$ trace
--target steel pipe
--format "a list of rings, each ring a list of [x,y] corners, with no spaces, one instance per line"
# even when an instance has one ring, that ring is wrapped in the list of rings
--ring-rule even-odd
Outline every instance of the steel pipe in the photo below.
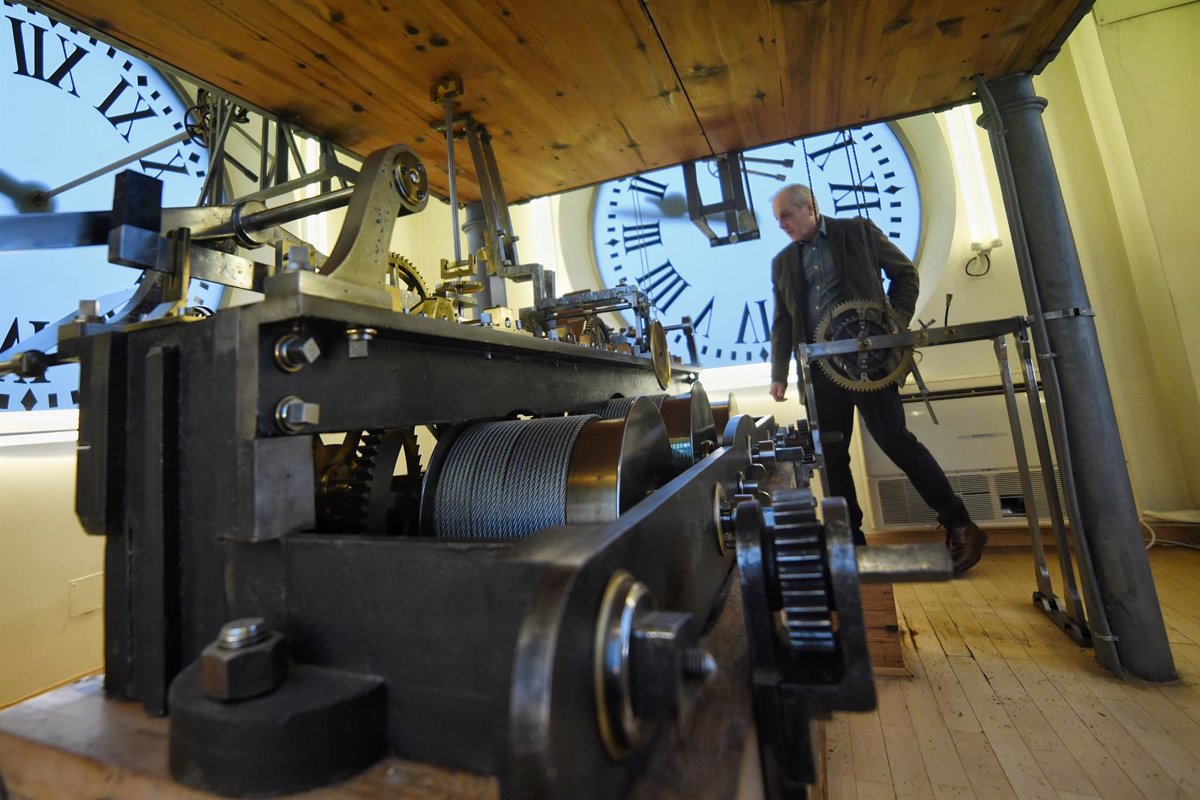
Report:
[[[1045,312],[1091,308],[1041,114],[1047,102],[1035,94],[1030,76],[1021,72],[987,83],[978,75],[975,82],[986,109],[983,126],[989,129],[1022,278],[1050,406],[1051,423],[1078,551],[1099,662],[1121,677],[1123,668],[1146,680],[1165,681],[1177,678],[1137,515],[1093,317],[1089,314],[1057,314],[1049,325]],[[1060,383],[1057,363],[1072,379]]]

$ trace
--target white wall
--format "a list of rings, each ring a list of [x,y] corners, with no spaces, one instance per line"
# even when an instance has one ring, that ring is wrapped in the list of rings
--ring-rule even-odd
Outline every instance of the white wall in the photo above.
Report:
[[[1099,64],[1090,64],[1082,56],[1095,29],[1088,17],[1058,59],[1034,82],[1039,92],[1051,100],[1044,117],[1097,324],[1097,329],[1136,499],[1140,508],[1189,508],[1192,499],[1179,446],[1183,432],[1172,419],[1154,355],[1156,342],[1149,332],[1150,325],[1172,328],[1170,307],[1138,302],[1141,264],[1127,247],[1121,219],[1132,212],[1115,179],[1111,181],[1098,135],[1105,131],[1105,102],[1098,96],[1104,80]],[[1128,162],[1110,151],[1109,161]],[[1180,332],[1176,323],[1174,336],[1177,342]]]
[[[1112,188],[1148,346],[1144,352],[1154,363],[1154,377],[1161,400],[1153,412],[1166,418],[1181,461],[1193,508],[1200,507],[1200,314],[1200,271],[1197,267],[1196,236],[1200,228],[1200,151],[1197,147],[1197,132],[1200,128],[1200,46],[1200,3],[1178,4],[1178,0],[1143,0],[1137,3],[1106,1],[1097,4],[1096,19],[1102,24],[1085,26],[1071,41],[1071,52],[1078,62]]]
[[[74,512],[76,411],[46,411],[0,415],[0,553],[0,707],[54,684],[102,666],[102,588],[103,538],[85,535]]]

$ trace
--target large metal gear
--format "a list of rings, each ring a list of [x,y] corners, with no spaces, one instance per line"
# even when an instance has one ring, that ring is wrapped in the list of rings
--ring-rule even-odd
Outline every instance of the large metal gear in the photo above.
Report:
[[[420,481],[420,455],[415,432],[411,427],[375,431],[348,431],[341,445],[314,444],[314,471],[316,483],[318,529],[330,532],[363,532],[373,534],[411,534],[416,521]],[[393,475],[401,456],[405,460],[406,475]]]
[[[793,654],[832,652],[836,646],[831,597],[831,588],[825,554],[823,525],[817,518],[813,495],[808,490],[786,490],[774,493],[768,523],[773,535],[773,561],[779,595],[777,599],[781,624],[778,633]]]
[[[869,349],[873,337],[903,333],[906,326],[892,309],[882,304],[870,301],[848,301],[835,306],[818,322],[813,341],[817,344],[849,339],[857,340],[861,349],[855,352],[817,359],[822,370],[836,384],[853,391],[875,391],[902,381],[912,366],[913,350],[912,346],[881,349]]]
[[[387,261],[387,268],[393,283],[397,290],[406,290],[419,298],[417,302],[408,301],[403,310],[410,313],[418,306],[429,298],[431,293],[428,287],[416,266],[406,257],[398,253],[390,252]]]

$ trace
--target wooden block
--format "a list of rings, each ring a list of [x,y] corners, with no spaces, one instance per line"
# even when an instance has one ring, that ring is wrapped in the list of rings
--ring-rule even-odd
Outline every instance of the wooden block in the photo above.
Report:
[[[875,675],[888,676],[910,676],[911,673],[905,664],[903,656],[902,637],[897,615],[893,588],[891,584],[865,584],[860,587],[869,651]]]

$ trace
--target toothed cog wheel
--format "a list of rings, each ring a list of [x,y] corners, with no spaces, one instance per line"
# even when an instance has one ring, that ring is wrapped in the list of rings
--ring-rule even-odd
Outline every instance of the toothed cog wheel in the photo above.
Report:
[[[364,532],[374,534],[407,534],[415,521],[420,481],[420,456],[416,435],[411,427],[384,430],[348,432],[341,445],[315,444],[314,462],[316,482],[318,525],[320,530]],[[396,466],[403,456],[406,474],[395,475]]]
[[[853,391],[875,391],[895,383],[901,382],[911,367],[914,349],[910,346],[879,349],[867,349],[874,337],[903,333],[906,326],[893,310],[881,304],[869,301],[849,301],[836,306],[821,319],[815,331],[814,343],[819,344],[849,339],[858,341],[860,349],[855,352],[817,359],[823,372],[836,384]]]
[[[825,552],[823,526],[817,517],[812,493],[804,490],[787,490],[773,494],[769,525],[772,535],[773,564],[779,595],[772,605],[780,609],[777,619],[776,632],[794,654],[832,652],[836,646],[831,597],[831,588]]]
[[[420,300],[405,307],[405,311],[411,311],[430,297],[431,292],[416,266],[408,258],[398,253],[390,252],[387,261],[388,273],[391,277],[394,285],[397,289],[403,289],[417,296]]]

